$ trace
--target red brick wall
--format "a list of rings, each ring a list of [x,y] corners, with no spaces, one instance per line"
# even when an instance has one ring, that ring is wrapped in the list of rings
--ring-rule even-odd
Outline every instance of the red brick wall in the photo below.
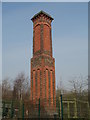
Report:
[[[44,34],[43,35],[44,43],[43,41],[44,46],[44,50],[46,50],[50,51],[50,30],[49,26],[45,24],[43,30]]]
[[[39,50],[40,50],[40,25],[37,25],[35,28],[35,40],[34,45],[35,43],[35,49],[34,47],[35,52]]]
[[[50,76],[51,82],[50,80],[51,84],[50,82],[51,88],[51,94],[50,92],[51,96],[51,105],[53,105],[53,81],[52,70],[50,70]]]
[[[40,69],[38,69],[37,72],[37,99],[41,98],[40,97]]]

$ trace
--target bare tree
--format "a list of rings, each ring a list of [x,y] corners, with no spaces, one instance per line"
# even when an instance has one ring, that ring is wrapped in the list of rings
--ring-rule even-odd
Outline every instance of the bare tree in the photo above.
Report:
[[[77,77],[76,76],[71,78],[71,80],[69,80],[71,86],[71,90],[75,97],[77,98],[81,98],[82,100],[82,96],[87,92],[87,84],[88,86],[87,82],[88,82],[86,77],[84,77],[81,75]]]
[[[29,78],[24,76],[26,75],[23,73],[19,73],[15,80],[14,79],[13,93],[13,98],[16,99],[20,99],[20,100],[24,99],[24,98],[28,91],[29,92],[28,90],[29,88]],[[28,92],[28,94],[29,94],[29,93]]]
[[[0,82],[0,101],[2,98],[2,84]]]
[[[60,97],[60,94],[66,94],[67,92],[67,91],[64,86],[62,79],[62,78],[61,76],[57,83],[57,96]]]
[[[11,86],[10,82],[11,83],[9,78],[7,78],[3,80],[2,83],[2,98],[5,99],[11,99],[12,97],[12,93]]]

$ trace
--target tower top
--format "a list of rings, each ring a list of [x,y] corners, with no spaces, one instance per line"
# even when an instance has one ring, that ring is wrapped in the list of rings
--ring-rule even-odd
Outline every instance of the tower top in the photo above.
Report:
[[[33,16],[31,20],[34,21],[34,19],[35,19],[43,15],[44,16],[45,16],[51,20],[54,20],[49,14],[41,10],[41,11]]]

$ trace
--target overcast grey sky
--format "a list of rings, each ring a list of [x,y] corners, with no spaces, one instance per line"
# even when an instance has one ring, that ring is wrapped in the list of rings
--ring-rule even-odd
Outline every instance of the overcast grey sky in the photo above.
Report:
[[[53,55],[55,58],[56,79],[56,82],[60,80],[61,77],[63,82],[63,83],[66,88],[69,86],[67,81],[73,76],[79,76],[81,73],[84,77],[88,75],[88,3],[3,3],[2,19],[3,23],[2,24],[2,30],[3,34],[2,35],[3,39],[3,43],[2,45],[3,49],[2,54],[3,52],[3,70],[2,68],[3,74],[3,79],[7,77],[13,78],[14,79],[18,73],[22,72],[23,71],[26,75],[30,76],[30,59],[32,56],[32,48],[33,42],[32,44],[33,38],[33,25],[31,21],[32,16],[42,10],[50,14],[54,19],[52,23],[52,33],[53,51]]]

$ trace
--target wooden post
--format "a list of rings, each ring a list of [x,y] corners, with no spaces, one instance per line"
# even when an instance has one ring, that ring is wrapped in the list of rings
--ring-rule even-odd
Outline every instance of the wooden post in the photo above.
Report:
[[[60,113],[61,109],[60,104],[60,96],[59,99],[59,119],[60,117]]]
[[[3,116],[4,118],[5,110],[5,102],[3,100],[3,114],[2,112]]]
[[[74,98],[75,104],[75,118],[77,118],[77,105],[76,98]]]
[[[62,94],[60,95],[61,97],[61,120],[63,120],[63,107],[62,98]]]
[[[11,118],[13,118],[14,113],[13,104],[13,100],[11,103]]]
[[[20,99],[19,103],[20,101],[19,112],[19,118],[22,118],[22,101]]]
[[[69,105],[69,101],[67,102],[68,108],[68,118],[70,118],[70,110]]]
[[[22,103],[22,120],[24,120],[24,103]]]
[[[88,117],[90,120],[90,113],[89,102],[87,102],[88,112]]]

